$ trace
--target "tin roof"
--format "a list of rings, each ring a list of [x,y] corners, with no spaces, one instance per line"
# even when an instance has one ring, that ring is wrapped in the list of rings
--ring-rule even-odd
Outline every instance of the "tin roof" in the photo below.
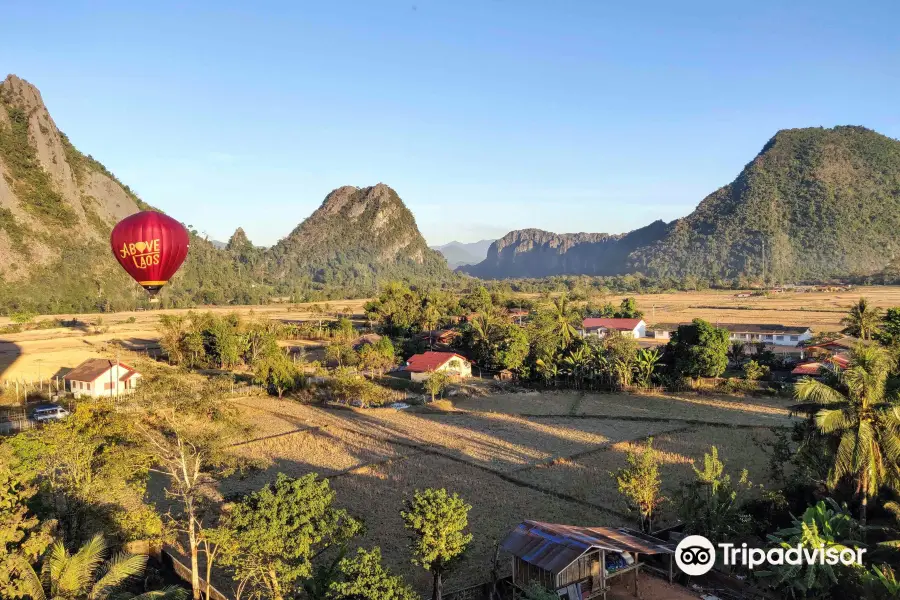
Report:
[[[818,376],[820,372],[826,366],[819,362],[808,362],[796,366],[791,372],[792,375],[797,375]]]
[[[469,363],[467,358],[452,352],[442,352],[428,351],[424,353],[411,356],[408,360],[405,370],[409,372],[416,372],[421,373],[433,371],[439,368],[452,359],[457,358]]]
[[[648,554],[670,554],[674,552],[674,546],[656,538],[626,528],[588,527],[554,524],[532,521],[525,521],[507,535],[500,545],[505,550],[527,562],[544,570],[557,574],[589,550],[604,550],[618,552],[628,552]]]
[[[64,376],[64,380],[71,381],[75,381],[92,382],[115,366],[116,362],[108,359],[94,358],[85,361]],[[133,368],[123,363],[119,363],[122,368],[132,372],[137,372]]]
[[[717,327],[726,329],[733,333],[754,333],[778,335],[791,334],[801,335],[810,330],[810,328],[805,326],[787,326],[780,324],[745,324],[717,323]]]

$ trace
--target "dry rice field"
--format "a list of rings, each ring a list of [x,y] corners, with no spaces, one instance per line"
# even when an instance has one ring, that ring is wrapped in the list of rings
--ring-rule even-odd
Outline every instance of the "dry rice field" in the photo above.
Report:
[[[380,545],[387,563],[424,591],[428,589],[429,576],[409,562],[408,541],[398,512],[418,488],[443,487],[458,493],[471,504],[470,527],[475,539],[468,553],[446,583],[448,591],[487,580],[497,542],[522,519],[597,526],[620,526],[630,523],[610,473],[625,464],[627,450],[651,436],[661,457],[665,494],[672,498],[680,483],[692,478],[691,465],[715,444],[734,478],[746,468],[753,483],[768,483],[768,455],[761,442],[773,435],[772,428],[791,426],[785,400],[690,396],[653,396],[620,394],[524,393],[455,399],[429,408],[352,410],[328,408],[265,397],[244,398],[234,401],[254,430],[233,451],[253,461],[259,467],[221,482],[218,493],[227,498],[246,493],[272,481],[280,471],[294,477],[313,472],[329,478],[339,504],[366,522],[366,534],[357,542],[366,546]],[[674,512],[670,504],[663,512],[663,520],[672,519]]]
[[[873,305],[883,308],[900,306],[900,287],[878,286],[839,292],[793,292],[764,297],[737,298],[735,291],[680,292],[675,293],[637,295],[636,299],[648,323],[686,322],[698,317],[721,323],[769,323],[809,326],[815,331],[835,331],[841,328],[840,321],[847,309],[861,296],[867,297]],[[160,314],[185,314],[187,308],[102,314],[72,314],[39,316],[37,320],[55,318],[70,320],[75,318],[86,325],[81,328],[64,328],[37,330],[14,334],[0,334],[0,380],[31,380],[62,374],[87,358],[112,357],[116,347],[124,347],[139,351],[156,346],[158,342],[157,323]],[[197,307],[198,311],[231,312],[271,319],[300,320],[312,318],[311,304],[274,304],[259,306]],[[366,299],[327,302],[332,311],[347,311],[359,315]],[[0,317],[0,327],[11,323],[7,317]],[[609,301],[618,302],[625,296],[610,296]],[[99,318],[103,326],[96,327]]]
[[[737,298],[738,291],[722,290],[636,295],[637,305],[644,311],[647,324],[688,322],[699,317],[714,323],[772,323],[795,326],[810,326],[814,332],[841,330],[840,321],[847,309],[861,297],[865,297],[875,306],[884,308],[900,306],[900,286],[871,286],[836,292],[786,292],[764,297]],[[617,303],[626,296],[614,296],[609,299]]]

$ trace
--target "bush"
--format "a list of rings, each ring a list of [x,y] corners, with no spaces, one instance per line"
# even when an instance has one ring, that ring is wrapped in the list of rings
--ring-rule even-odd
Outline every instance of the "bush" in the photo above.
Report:
[[[34,311],[26,310],[20,310],[10,314],[10,319],[15,323],[19,324],[23,324],[31,322],[37,315]]]
[[[366,379],[349,368],[339,368],[334,370],[333,375],[329,381],[328,386],[332,400],[341,403],[365,408],[383,405],[391,400],[392,394],[389,390]]]
[[[770,370],[769,366],[763,365],[754,360],[750,360],[743,366],[744,378],[748,381],[757,381],[765,378],[770,374]]]

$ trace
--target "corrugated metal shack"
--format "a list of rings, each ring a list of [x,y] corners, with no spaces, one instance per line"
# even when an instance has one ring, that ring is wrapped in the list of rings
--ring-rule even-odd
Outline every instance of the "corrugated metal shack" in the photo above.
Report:
[[[562,600],[586,600],[605,597],[609,590],[609,580],[627,573],[633,573],[635,596],[638,590],[638,577],[642,564],[639,559],[640,554],[652,555],[669,554],[669,577],[671,582],[674,545],[648,535],[627,528],[585,527],[524,521],[500,543],[501,548],[513,555],[512,563],[513,585],[523,590],[533,583],[538,583],[548,589],[558,591]]]

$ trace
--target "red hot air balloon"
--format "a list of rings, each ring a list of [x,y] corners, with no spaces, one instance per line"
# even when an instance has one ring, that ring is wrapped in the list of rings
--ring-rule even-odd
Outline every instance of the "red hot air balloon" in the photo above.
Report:
[[[185,228],[176,220],[164,214],[151,211],[143,211],[125,218],[116,225],[111,234],[111,248],[116,258],[123,267],[153,298],[179,268],[187,256],[189,245],[189,237]]]

